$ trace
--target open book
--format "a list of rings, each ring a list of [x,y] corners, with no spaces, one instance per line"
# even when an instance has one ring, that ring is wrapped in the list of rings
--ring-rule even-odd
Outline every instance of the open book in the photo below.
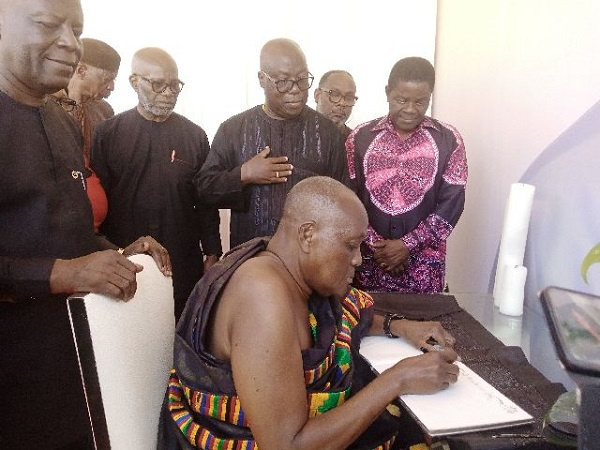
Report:
[[[534,418],[501,393],[461,362],[456,362],[460,369],[458,381],[447,389],[428,395],[403,395],[399,398],[414,418],[418,421],[428,436],[440,436],[514,426],[533,422]],[[405,358],[423,354],[401,338],[393,339],[383,336],[373,336],[362,339],[360,352],[378,374]]]

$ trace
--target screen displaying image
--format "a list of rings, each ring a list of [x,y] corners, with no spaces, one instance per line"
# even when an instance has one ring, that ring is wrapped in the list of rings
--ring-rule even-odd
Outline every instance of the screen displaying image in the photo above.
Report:
[[[563,362],[568,369],[581,369],[600,373],[600,297],[568,290],[556,288],[549,288],[544,291],[545,308],[549,314],[550,325],[558,339],[557,345],[564,355]]]

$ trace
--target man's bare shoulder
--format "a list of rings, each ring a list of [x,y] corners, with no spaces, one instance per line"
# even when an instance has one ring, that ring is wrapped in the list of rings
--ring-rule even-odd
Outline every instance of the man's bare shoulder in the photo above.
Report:
[[[215,317],[215,325],[213,329],[213,351],[216,357],[227,360],[231,357],[232,347],[247,348],[249,352],[260,343],[271,343],[268,345],[287,345],[286,341],[289,337],[289,331],[294,322],[293,310],[290,306],[290,296],[284,277],[280,272],[276,262],[268,257],[257,256],[245,262],[237,269],[228,282],[220,298]]]
[[[228,297],[245,298],[248,302],[252,304],[257,302],[262,303],[279,298],[288,298],[287,286],[285,282],[285,274],[279,264],[271,258],[263,255],[259,255],[243,263],[235,272],[230,279],[222,296],[222,301],[227,301]]]

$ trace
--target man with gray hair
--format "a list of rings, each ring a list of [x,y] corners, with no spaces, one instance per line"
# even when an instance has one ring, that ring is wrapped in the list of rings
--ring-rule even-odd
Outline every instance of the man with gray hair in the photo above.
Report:
[[[109,206],[107,217],[99,230],[112,242],[119,245],[140,232],[154,237],[168,249],[172,261],[176,318],[181,314],[188,296],[204,271],[218,260],[221,254],[218,209],[203,206],[192,185],[192,179],[204,162],[209,150],[208,138],[203,129],[189,120],[173,111],[184,84],[178,77],[178,68],[174,59],[163,49],[151,47],[138,50],[133,57],[130,84],[137,94],[138,102],[136,107],[117,115],[98,126],[93,142],[91,162],[107,193]]]
[[[346,124],[352,112],[353,107],[358,99],[356,95],[356,85],[352,76],[349,72],[342,70],[332,70],[325,73],[320,79],[318,88],[314,91],[314,99],[316,103],[316,111],[326,116],[334,122],[346,137],[351,133],[351,130]]]
[[[174,350],[174,365],[163,410],[158,449],[165,450],[206,448],[205,443],[210,442],[217,448],[319,449],[390,448],[400,430],[399,422],[385,407],[400,395],[433,393],[456,382],[459,370],[453,363],[458,355],[451,349],[455,339],[438,323],[407,320],[400,316],[375,314],[373,298],[351,287],[354,272],[361,263],[360,245],[366,234],[368,219],[364,206],[352,191],[334,179],[315,176],[299,181],[289,192],[277,230],[272,238],[256,238],[234,249],[199,282],[177,327]],[[448,348],[403,360],[370,382],[367,364],[358,354],[360,340],[366,335],[392,335],[405,337],[413,345],[433,350],[427,341],[431,336]]]
[[[74,123],[55,101],[49,101],[49,95],[66,87],[76,69],[82,53],[80,37],[83,27],[83,15],[80,0],[0,0],[0,354],[0,448],[14,450],[46,449],[81,450],[93,448],[89,422],[65,297],[76,292],[92,292],[123,300],[132,299],[136,289],[136,274],[143,269],[123,256],[145,252],[151,253],[164,273],[170,274],[168,255],[152,238],[140,238],[119,252],[112,249],[101,251],[107,243],[94,234],[91,209],[86,193],[85,172],[80,136]]]

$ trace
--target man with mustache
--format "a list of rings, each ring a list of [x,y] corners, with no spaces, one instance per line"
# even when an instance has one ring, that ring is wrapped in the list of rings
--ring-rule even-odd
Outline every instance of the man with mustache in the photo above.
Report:
[[[338,127],[346,138],[352,131],[346,124],[352,112],[353,107],[358,99],[356,95],[356,85],[352,76],[349,72],[342,70],[332,70],[323,74],[319,82],[319,86],[314,93],[314,99],[316,103],[316,110],[331,119]]]
[[[72,120],[56,102],[48,100],[49,95],[66,87],[82,55],[83,14],[79,0],[0,0],[0,393],[0,448],[13,450],[46,449],[79,450],[92,448],[90,427],[65,298],[74,292],[93,292],[124,300],[132,299],[136,289],[136,273],[143,269],[122,255],[149,251],[165,275],[171,273],[167,251],[150,237],[140,238],[120,252],[106,248],[109,244],[95,235],[91,207],[86,195],[85,170],[80,134]]]
[[[203,129],[182,116],[173,112],[184,83],[178,77],[177,63],[165,50],[151,47],[138,50],[133,57],[130,84],[137,94],[138,102],[136,107],[107,120],[97,127],[92,147],[91,162],[108,195],[108,214],[100,230],[111,242],[120,245],[138,233],[148,234],[163,243],[168,250],[172,261],[176,319],[181,314],[188,296],[205,270],[217,261],[221,253],[218,209],[203,207],[192,186],[192,179],[204,162],[209,150],[208,139]]]

